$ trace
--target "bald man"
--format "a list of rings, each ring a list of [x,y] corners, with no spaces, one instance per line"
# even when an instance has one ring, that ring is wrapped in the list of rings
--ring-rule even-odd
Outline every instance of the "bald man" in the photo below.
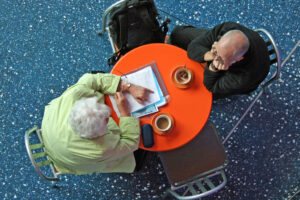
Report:
[[[255,90],[268,74],[270,66],[270,62],[268,54],[268,50],[264,40],[260,37],[258,33],[243,26],[237,23],[231,22],[226,22],[216,26],[211,30],[192,27],[193,26],[177,26],[172,32],[170,36],[169,43],[170,43],[188,51],[188,57],[200,63],[207,62],[207,65],[204,72],[204,84],[208,90],[212,92],[214,99],[223,98],[233,95],[240,94],[247,94]]]

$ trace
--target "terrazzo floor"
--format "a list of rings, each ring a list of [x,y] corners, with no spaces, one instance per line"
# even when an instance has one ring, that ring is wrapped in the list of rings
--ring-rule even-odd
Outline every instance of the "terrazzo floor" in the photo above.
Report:
[[[96,34],[101,29],[103,12],[115,1],[103,0],[80,1],[76,0],[62,1],[22,0],[1,0],[0,5],[0,153],[0,199],[6,200],[17,199],[57,199],[61,200],[72,199],[130,200],[137,199],[161,199],[161,195],[169,186],[161,165],[155,153],[150,153],[147,158],[145,168],[138,174],[106,174],[75,176],[71,175],[62,176],[57,189],[52,188],[49,183],[39,178],[32,167],[25,150],[24,139],[24,132],[35,125],[40,125],[45,105],[71,85],[84,73],[94,70],[111,71],[106,60],[112,52],[107,37],[100,37]],[[300,133],[300,78],[299,47],[293,54],[283,67],[280,79],[273,84],[259,100],[225,145],[230,162],[226,170],[228,183],[221,191],[204,199],[239,200],[279,200],[288,199],[300,189],[300,147],[299,143]],[[247,0],[243,1],[215,0],[155,0],[157,7],[173,15],[170,30],[176,25],[185,22],[196,26],[210,28],[225,21],[236,21],[252,29],[265,28],[270,32],[278,45],[283,61],[300,39],[300,0]],[[252,97],[239,96],[213,102],[213,108],[210,118],[218,127],[221,138],[225,137],[242,112],[248,105]],[[167,16],[160,10],[161,16]],[[293,199],[300,199],[299,195]]]

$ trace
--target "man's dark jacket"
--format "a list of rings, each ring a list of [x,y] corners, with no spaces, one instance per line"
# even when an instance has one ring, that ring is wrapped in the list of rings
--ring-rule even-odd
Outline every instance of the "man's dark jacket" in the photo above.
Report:
[[[198,62],[204,62],[204,54],[211,49],[213,43],[221,38],[222,35],[231,30],[240,30],[248,37],[250,44],[249,50],[244,54],[244,59],[231,65],[227,71],[223,71],[213,72],[208,69],[208,64],[205,69],[204,76],[204,84],[208,90],[210,90],[213,94],[215,99],[220,98],[224,98],[231,95],[249,93],[257,88],[267,75],[269,71],[270,65],[268,50],[264,40],[260,37],[258,33],[234,22],[226,22],[216,26],[211,30],[207,30],[191,41],[187,48],[188,57]]]

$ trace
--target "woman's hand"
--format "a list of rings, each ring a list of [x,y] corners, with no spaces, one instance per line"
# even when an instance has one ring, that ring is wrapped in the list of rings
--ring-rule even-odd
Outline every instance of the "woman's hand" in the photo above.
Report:
[[[147,88],[144,88],[144,87],[133,84],[131,84],[131,85],[128,89],[128,90],[130,93],[135,99],[138,103],[143,104],[144,101],[147,101],[149,94],[150,93],[154,93],[153,91]]]
[[[127,100],[121,92],[117,92],[114,96],[114,98],[116,101],[117,106],[120,113],[120,115],[121,117],[130,116],[128,105],[128,101]]]

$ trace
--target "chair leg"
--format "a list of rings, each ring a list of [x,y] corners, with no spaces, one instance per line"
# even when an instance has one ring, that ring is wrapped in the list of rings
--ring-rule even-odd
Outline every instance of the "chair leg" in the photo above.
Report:
[[[296,49],[300,46],[300,40],[298,40],[298,41],[291,51],[288,55],[284,60],[281,65],[281,68],[283,66],[292,55]]]
[[[162,199],[166,199],[168,196],[169,192],[168,191],[170,190],[167,190],[163,193],[162,198]]]
[[[51,181],[52,187],[52,188],[57,189],[61,188],[57,185],[57,181]]]
[[[249,112],[259,98],[263,93],[264,92],[264,88],[262,88],[262,90],[258,93],[256,97],[251,103],[241,117],[235,125],[231,130],[224,140],[223,139],[223,144],[227,143],[226,142],[230,137],[235,130],[241,122]]]
[[[136,161],[136,165],[135,172],[139,172],[141,170],[145,163],[146,158],[148,151],[146,151],[142,149],[139,149],[134,152],[134,156]]]

